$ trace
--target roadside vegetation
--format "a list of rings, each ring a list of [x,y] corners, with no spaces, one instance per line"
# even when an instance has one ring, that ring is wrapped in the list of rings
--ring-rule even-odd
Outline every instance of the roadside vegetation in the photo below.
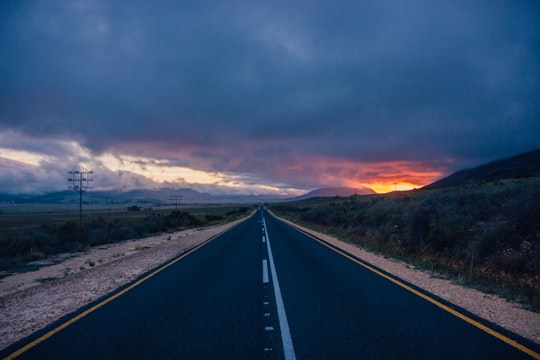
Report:
[[[345,198],[321,198],[273,205],[272,209],[276,214],[313,229],[332,235],[377,253],[404,261],[444,277],[453,279],[463,284],[519,302],[537,311],[540,309],[540,178],[502,180],[475,185],[429,190],[420,190],[379,195],[357,196]]]
[[[130,207],[126,212],[110,214],[106,212],[96,213],[86,216],[81,227],[76,213],[63,214],[0,214],[3,227],[0,231],[0,271],[15,271],[25,268],[29,262],[40,260],[59,253],[84,251],[91,247],[131,239],[137,239],[156,234],[214,225],[229,222],[248,215],[250,207],[202,207],[185,210],[155,210]],[[47,221],[56,218],[65,219],[65,221]],[[46,220],[39,225],[39,220]]]

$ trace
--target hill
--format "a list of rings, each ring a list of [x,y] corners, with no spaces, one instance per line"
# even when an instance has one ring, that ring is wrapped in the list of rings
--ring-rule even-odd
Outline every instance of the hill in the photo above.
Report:
[[[525,178],[476,183],[468,186],[459,186],[423,191],[397,192],[367,196],[357,196],[334,198],[315,198],[271,204],[271,209],[277,214],[306,227],[340,238],[345,241],[387,256],[396,258],[432,272],[501,296],[521,302],[536,309],[540,309],[540,283],[537,278],[540,273],[540,201],[540,177]]]
[[[477,167],[472,169],[461,170],[431,184],[424,187],[424,189],[434,189],[466,185],[473,183],[480,183],[498,180],[522,178],[535,177],[540,177],[540,149],[514,156],[506,159],[494,161]]]
[[[365,187],[356,188],[342,187],[331,187],[327,188],[322,188],[311,191],[303,195],[294,198],[293,200],[299,200],[320,197],[333,197],[337,196],[342,197],[347,197],[355,195],[366,195],[375,194],[375,192],[369,188]]]

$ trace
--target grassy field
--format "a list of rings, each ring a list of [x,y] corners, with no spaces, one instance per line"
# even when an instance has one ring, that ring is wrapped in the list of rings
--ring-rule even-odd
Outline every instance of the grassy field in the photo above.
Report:
[[[38,230],[42,224],[57,225],[61,225],[71,221],[79,222],[79,211],[78,206],[70,205],[16,204],[10,204],[6,205],[0,205],[0,239],[20,234]],[[172,206],[155,207],[150,210],[143,208],[139,211],[127,211],[126,207],[116,206],[84,205],[83,210],[83,224],[91,222],[99,218],[109,219],[113,219],[125,224],[135,223],[148,216],[149,213],[166,214],[170,212],[176,208]],[[237,210],[241,206],[229,205],[204,205],[179,206],[177,210],[188,212],[202,220],[207,215],[224,216],[227,212]]]
[[[42,259],[48,256],[62,252],[71,252],[84,250],[88,247],[130,239],[140,238],[154,234],[207,226],[233,221],[248,214],[255,207],[252,205],[211,205],[168,207],[149,208],[133,207],[130,212],[127,208],[92,205],[83,206],[82,226],[79,225],[79,207],[64,205],[43,205],[31,204],[19,205],[9,204],[0,206],[0,271],[17,271],[29,262]]]
[[[324,198],[277,204],[272,204],[272,209],[279,215],[316,230],[327,233],[375,252],[402,260],[465,284],[521,302],[534,309],[540,309],[540,177],[489,182],[483,184],[449,188],[341,198]]]

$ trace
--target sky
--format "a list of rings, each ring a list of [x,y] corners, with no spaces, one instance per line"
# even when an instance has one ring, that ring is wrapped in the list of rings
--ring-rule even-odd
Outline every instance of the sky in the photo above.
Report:
[[[540,3],[536,1],[434,1],[168,1],[6,0],[0,2],[0,193],[40,193],[66,189],[69,170],[93,170],[95,189],[172,188],[188,187],[209,193],[295,195],[321,187],[347,186],[357,188],[368,187],[378,192],[418,188],[461,169],[540,148]]]

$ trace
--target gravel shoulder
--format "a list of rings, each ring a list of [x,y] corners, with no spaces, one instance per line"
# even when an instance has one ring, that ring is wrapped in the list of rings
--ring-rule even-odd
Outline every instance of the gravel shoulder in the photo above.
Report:
[[[129,283],[146,272],[202,243],[210,238],[231,228],[242,220],[231,223],[207,228],[189,230],[96,247],[87,252],[74,254],[62,254],[35,265],[43,265],[35,271],[8,276],[0,280],[0,349],[4,349],[11,344],[43,328],[61,318]],[[332,237],[295,225],[300,228],[400,278],[465,309],[470,312],[535,342],[540,344],[540,314],[529,311],[498,297],[460,286],[451,281],[439,278],[401,262],[385,258],[368,252]]]
[[[63,317],[131,282],[145,273],[174,258],[213,237],[227,230],[243,220],[239,220],[228,224],[164,234],[136,240],[130,240],[118,243],[95,247],[84,253],[62,254],[50,258],[45,261],[33,263],[33,265],[42,266],[37,270],[8,276],[0,279],[0,349],[4,349],[15,342],[24,338]]]

